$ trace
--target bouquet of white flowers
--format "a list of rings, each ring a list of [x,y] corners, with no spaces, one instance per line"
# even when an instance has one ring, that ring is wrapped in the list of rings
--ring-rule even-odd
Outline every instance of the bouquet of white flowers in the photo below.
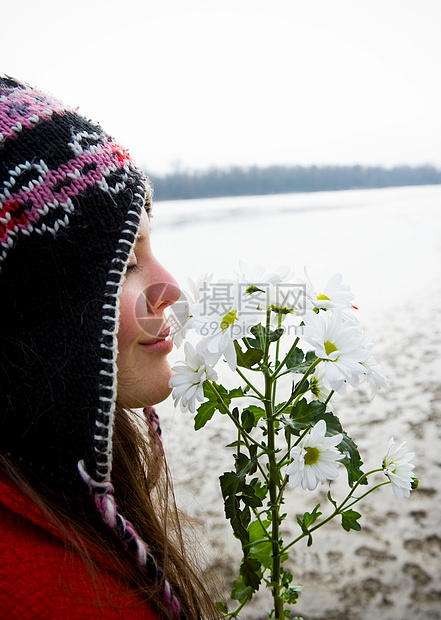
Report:
[[[384,459],[377,469],[364,473],[358,447],[342,428],[339,418],[329,409],[333,393],[345,396],[347,384],[356,387],[364,381],[369,384],[372,399],[379,389],[389,390],[388,381],[372,353],[373,344],[362,331],[356,318],[352,292],[337,273],[317,295],[306,271],[303,281],[294,281],[290,268],[284,266],[269,274],[260,266],[251,269],[241,264],[239,273],[234,280],[215,280],[213,276],[205,277],[193,288],[194,300],[185,303],[175,335],[178,345],[185,340],[188,330],[194,329],[201,339],[194,345],[185,341],[185,360],[174,366],[174,375],[170,381],[176,406],[194,414],[195,430],[201,429],[217,412],[228,417],[237,429],[237,440],[228,446],[234,448],[234,469],[219,476],[226,516],[242,546],[243,557],[231,596],[239,604],[230,612],[223,602],[217,604],[227,618],[235,618],[260,587],[270,587],[274,606],[268,613],[269,618],[289,618],[291,606],[296,602],[302,587],[293,584],[293,575],[283,567],[292,546],[304,538],[311,546],[313,533],[338,515],[345,530],[360,530],[360,513],[352,509],[355,504],[380,487],[390,483],[397,498],[407,497],[418,482],[410,462],[415,454],[406,452],[405,442],[397,446],[391,437]],[[320,504],[298,519],[299,533],[292,541],[283,540],[282,531],[284,494],[296,486],[312,492],[319,483],[328,485],[337,477],[342,466],[346,469],[349,487],[346,497],[337,501],[328,490],[329,509],[326,517]],[[222,358],[239,380],[239,385],[225,387],[219,383],[215,366]],[[280,378],[291,377],[288,394],[280,394]],[[371,476],[382,472],[386,479],[370,484]]]

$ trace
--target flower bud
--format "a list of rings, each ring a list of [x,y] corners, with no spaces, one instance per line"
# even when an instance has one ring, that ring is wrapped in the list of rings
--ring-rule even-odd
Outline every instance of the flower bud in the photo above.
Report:
[[[414,490],[418,488],[420,480],[416,477],[412,477],[411,484],[411,489]]]

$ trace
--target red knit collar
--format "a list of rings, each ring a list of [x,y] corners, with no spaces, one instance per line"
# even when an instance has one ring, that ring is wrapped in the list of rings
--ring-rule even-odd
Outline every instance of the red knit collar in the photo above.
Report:
[[[47,532],[61,541],[64,545],[72,547],[69,537],[76,537],[68,527],[65,527],[65,531],[60,530],[55,523],[51,521],[41,508],[40,508],[13,482],[2,473],[0,471],[0,502],[4,507]],[[98,551],[90,548],[88,551],[91,559],[107,570],[114,571],[114,564],[108,557]]]

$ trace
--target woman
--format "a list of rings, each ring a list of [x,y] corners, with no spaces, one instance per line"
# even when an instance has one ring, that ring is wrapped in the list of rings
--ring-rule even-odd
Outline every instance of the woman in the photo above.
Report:
[[[170,490],[156,415],[151,406],[168,397],[170,372],[167,356],[171,348],[164,310],[180,296],[175,281],[154,258],[149,241],[150,186],[142,173],[134,166],[128,153],[99,127],[51,97],[13,79],[0,77],[0,607],[3,618],[210,618],[219,617],[185,553],[177,514]],[[130,409],[144,407],[143,418],[136,419]]]

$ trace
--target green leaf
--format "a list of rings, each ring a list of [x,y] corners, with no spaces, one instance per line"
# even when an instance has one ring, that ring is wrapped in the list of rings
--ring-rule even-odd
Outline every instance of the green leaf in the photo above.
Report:
[[[260,333],[260,329],[262,329],[262,335],[264,332],[264,327],[259,324],[255,326],[253,326],[249,331],[253,334],[254,338],[247,337],[247,341],[250,346],[257,349],[263,350],[263,341],[261,344]]]
[[[239,476],[234,472],[226,472],[219,477],[221,488],[222,494],[224,499],[232,495],[234,496],[237,492],[241,481]]]
[[[254,428],[255,424],[255,417],[253,412],[248,408],[243,410],[241,418],[242,418],[242,426],[247,433],[248,433]]]
[[[252,445],[248,448],[250,456],[249,457],[242,453],[235,455],[235,460],[236,472],[243,482],[246,476],[255,473],[257,466],[257,445]]]
[[[284,332],[284,328],[278,328],[274,330],[269,332],[270,334],[270,342],[274,342],[280,339]]]
[[[235,408],[231,411],[231,414],[236,421],[239,422],[239,409],[237,407],[233,407]]]
[[[310,386],[308,379],[307,381],[306,379],[300,387],[300,391],[298,391],[299,389],[299,382],[295,384],[294,388],[300,396],[306,393],[309,389],[309,385]]]
[[[287,369],[292,372],[299,373],[304,373],[307,371],[317,358],[313,351],[308,351],[305,356],[303,351],[297,347],[291,352],[291,353],[285,363]]]
[[[257,541],[261,542],[256,542],[249,547],[249,556],[258,560],[264,568],[271,568],[273,560],[272,557],[272,543],[268,540],[261,540],[266,538],[266,533],[260,522],[257,520],[251,523],[248,527],[248,531],[250,538],[250,542]],[[271,523],[269,520],[264,520],[263,524],[265,528],[269,527]]]
[[[361,526],[358,522],[362,515],[359,513],[351,509],[349,509],[342,513],[342,527],[347,531],[353,529],[357,531],[361,530]]]
[[[220,476],[220,481],[221,489],[224,500],[225,515],[230,521],[233,533],[242,543],[242,545],[249,543],[249,537],[247,528],[251,520],[251,514],[250,507],[257,508],[262,506],[262,501],[259,496],[261,492],[260,487],[254,483],[249,485],[245,483],[245,477],[248,470],[255,471],[255,453],[250,460],[246,455],[239,454],[236,459],[237,472],[227,472]]]
[[[222,413],[226,413],[222,408],[221,402],[208,385],[204,385],[204,396],[206,397],[207,401],[201,404],[198,409],[194,419],[194,426],[195,430],[199,430],[204,427],[207,422],[213,417],[215,411],[218,410]],[[231,401],[231,397],[227,391],[222,385],[213,384],[222,396],[222,398],[227,406],[229,406]]]
[[[248,336],[247,340],[248,344],[252,347],[254,348],[262,351],[261,346],[260,339],[258,338],[249,338]]]
[[[227,606],[223,603],[218,601],[218,602],[215,603],[216,608],[224,614],[228,614],[228,610]]]
[[[315,507],[312,513],[306,512],[304,513],[303,518],[303,522],[307,530],[309,530],[310,526],[316,521],[318,517],[322,515],[322,513],[318,510],[320,507],[320,503],[315,506]]]
[[[239,517],[241,525],[245,530],[248,526],[251,520],[251,513],[250,509],[246,504],[243,509],[239,511]],[[247,543],[249,542],[249,537],[247,533],[243,540]]]
[[[251,600],[253,596],[253,588],[244,584],[242,580],[235,580],[233,584],[233,589],[231,594],[231,598],[240,602],[241,603],[246,600]]]
[[[256,426],[258,422],[259,422],[259,420],[266,417],[266,413],[264,409],[260,407],[254,405],[250,405],[245,409],[250,412],[254,415],[254,422]]]
[[[286,367],[290,370],[296,368],[303,362],[304,358],[304,352],[296,346],[287,359],[285,363]]]
[[[298,599],[300,595],[303,590],[303,587],[299,585],[295,586],[291,586],[287,587],[283,593],[283,597],[287,604],[293,605],[296,604]]]
[[[248,386],[245,389],[245,390],[241,387],[235,388],[229,391],[228,394],[228,395],[230,399],[235,398],[242,397],[244,396],[246,391],[249,389]]]
[[[237,358],[237,362],[238,366],[247,368],[251,369],[254,365],[259,363],[263,355],[262,350],[256,348],[248,349],[243,351],[237,341],[234,341],[234,345],[236,350]]]
[[[219,410],[224,413],[221,407],[221,403],[217,395],[215,395],[209,386],[205,382],[204,387],[204,395],[209,401],[214,403]],[[227,407],[231,402],[231,397],[228,391],[225,387],[220,384],[216,384],[215,382],[212,382],[213,386],[216,388],[223,400]]]
[[[361,467],[363,463],[359,454],[358,447],[350,437],[344,433],[342,442],[340,443],[340,447],[343,451],[348,453],[348,455],[340,461],[346,468],[348,476],[348,483],[351,488],[363,474]],[[369,484],[366,478],[360,483],[363,484]]]
[[[260,335],[265,341],[266,339],[267,332],[265,327],[260,325],[256,325],[250,329],[251,333],[255,336],[256,340],[253,344],[250,338],[247,338],[247,340],[250,345],[260,349],[261,348],[260,339]],[[284,332],[284,328],[278,328],[274,330],[269,330],[268,335],[269,333],[269,342],[274,342],[280,339]],[[258,342],[258,346],[255,345],[256,341]]]
[[[291,583],[293,579],[293,575],[288,571],[287,570],[283,570],[281,577],[281,585],[284,587],[288,587]]]
[[[310,547],[313,541],[311,533],[309,530],[310,526],[316,521],[318,517],[323,514],[319,511],[320,504],[317,504],[314,509],[312,513],[305,512],[302,519],[298,518],[297,517],[297,521],[302,530],[303,533],[308,536],[307,546]]]
[[[326,422],[331,421],[332,414],[326,413],[324,404],[319,401],[315,400],[308,403],[304,397],[292,407],[289,418],[286,422],[292,433],[298,435],[309,426],[312,426],[321,419],[325,419]]]
[[[250,511],[248,507],[245,507],[244,510],[240,510],[240,506],[239,499],[233,495],[231,495],[225,499],[225,512],[226,516],[230,521],[234,536],[240,540],[243,545],[249,543],[249,536],[246,528],[249,524],[250,520]]]
[[[262,506],[263,504],[261,500],[254,493],[250,494],[246,494],[244,493],[241,497],[242,500],[244,504],[252,508],[258,508]]]
[[[244,560],[240,568],[240,574],[243,580],[244,584],[250,587],[254,590],[258,590],[262,578],[261,563],[257,559],[248,557],[244,559]]]
[[[194,428],[196,431],[201,429],[213,416],[217,408],[216,404],[211,401],[207,401],[209,402],[202,403],[198,409],[194,419]]]
[[[250,542],[256,541],[266,537],[265,529],[264,528],[268,529],[271,524],[270,520],[267,519],[262,521],[256,520],[249,524],[248,530],[250,537]],[[269,540],[269,544],[271,544]]]
[[[259,499],[263,500],[265,499],[267,495],[269,490],[268,487],[262,485],[261,481],[257,478],[253,478],[255,479],[251,480],[250,485],[254,488],[254,492],[257,497],[259,497]]]

